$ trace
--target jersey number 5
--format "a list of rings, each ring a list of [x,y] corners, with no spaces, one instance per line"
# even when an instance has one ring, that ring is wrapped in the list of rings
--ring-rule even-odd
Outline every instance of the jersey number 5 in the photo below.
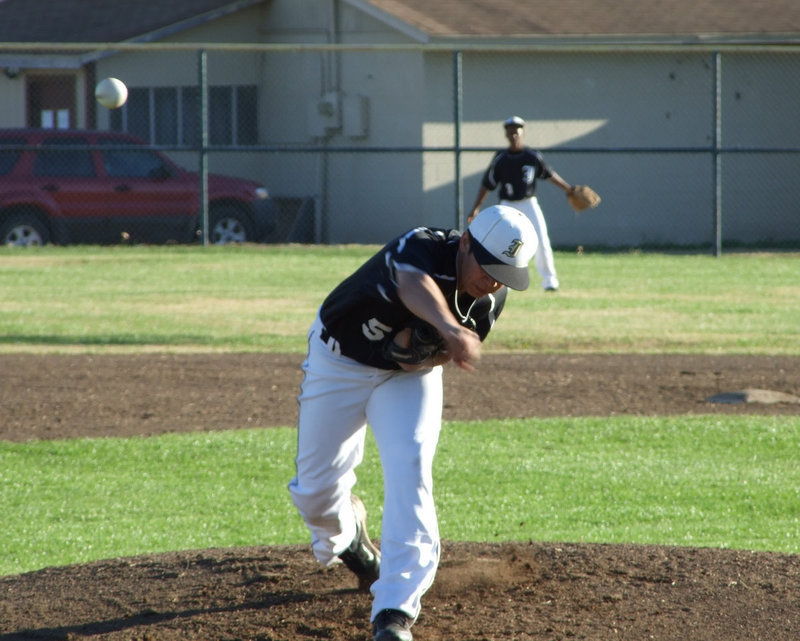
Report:
[[[391,331],[392,328],[382,323],[373,317],[366,322],[362,324],[362,331],[365,337],[371,341],[379,341],[384,339],[387,333]]]

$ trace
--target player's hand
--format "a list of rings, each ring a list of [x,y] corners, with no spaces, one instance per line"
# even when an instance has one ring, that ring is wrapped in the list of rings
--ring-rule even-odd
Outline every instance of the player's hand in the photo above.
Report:
[[[475,367],[480,359],[482,343],[477,333],[460,325],[456,325],[449,328],[446,332],[442,333],[446,346],[446,351],[452,361],[461,368],[470,371],[474,371]]]
[[[396,361],[399,367],[405,371],[413,372],[425,369],[430,369],[436,366],[444,364],[450,360],[450,356],[444,351],[439,351],[435,352],[423,360],[417,363],[409,363],[400,361]],[[398,332],[392,340],[397,347],[404,348],[409,348],[412,338],[412,327],[406,327]]]

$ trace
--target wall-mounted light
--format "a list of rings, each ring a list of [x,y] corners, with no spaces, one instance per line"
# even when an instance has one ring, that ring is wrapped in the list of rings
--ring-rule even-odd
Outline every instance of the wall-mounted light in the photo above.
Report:
[[[4,75],[9,79],[15,79],[20,75],[21,71],[20,67],[13,66],[4,68]]]

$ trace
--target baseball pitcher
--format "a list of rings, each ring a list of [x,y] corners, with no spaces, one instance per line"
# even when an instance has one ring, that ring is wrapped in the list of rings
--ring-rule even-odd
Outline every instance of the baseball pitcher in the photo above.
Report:
[[[522,291],[529,286],[528,265],[539,243],[531,222],[516,209],[498,205],[479,212],[465,232],[418,226],[390,242],[328,295],[308,333],[308,348],[300,394],[296,475],[288,485],[293,501],[310,530],[313,553],[325,567],[342,562],[358,576],[360,585],[373,595],[371,622],[375,641],[412,641],[411,627],[421,610],[421,598],[433,582],[440,556],[440,542],[432,489],[432,465],[440,431],[443,399],[442,365],[449,361],[472,371],[480,358],[481,345],[504,307],[508,287]],[[369,538],[366,527],[366,509],[353,493],[357,467],[362,461],[367,424],[372,429],[381,456],[385,497],[380,551]]]

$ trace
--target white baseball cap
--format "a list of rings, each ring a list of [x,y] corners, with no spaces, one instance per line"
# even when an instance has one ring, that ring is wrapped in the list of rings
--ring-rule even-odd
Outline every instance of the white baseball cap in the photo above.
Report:
[[[504,121],[504,127],[514,126],[517,127],[525,127],[525,121],[521,118],[517,116],[512,116]]]
[[[468,230],[473,240],[472,251],[479,265],[495,280],[515,290],[526,290],[529,285],[528,265],[538,248],[539,240],[532,223],[521,211],[505,205],[494,205],[478,213],[469,225]]]

